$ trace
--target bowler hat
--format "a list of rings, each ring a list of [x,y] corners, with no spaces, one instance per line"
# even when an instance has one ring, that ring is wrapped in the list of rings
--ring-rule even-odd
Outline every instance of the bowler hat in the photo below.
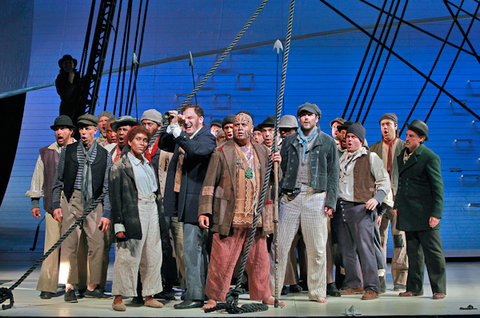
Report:
[[[77,128],[73,125],[71,118],[66,115],[59,115],[55,120],[53,125],[49,127],[53,130],[56,130],[57,127],[65,127],[73,129]]]
[[[119,127],[124,126],[135,126],[139,125],[139,121],[131,116],[123,116],[116,120],[116,121],[111,123],[110,125],[113,131],[117,131]]]
[[[275,126],[276,118],[276,117],[271,115],[267,117],[262,123],[257,126],[261,129],[262,129],[267,126],[273,127]]]
[[[306,103],[298,107],[297,112],[297,117],[300,117],[300,114],[305,111],[316,115],[320,118],[321,118],[321,111],[317,105],[306,102]]]
[[[64,61],[71,61],[69,60],[73,61],[74,65],[75,68],[77,65],[77,60],[72,57],[73,56],[66,54],[68,55],[64,55],[58,62],[59,67],[62,68],[62,65]]]
[[[408,129],[413,131],[419,135],[421,137],[425,137],[424,141],[428,141],[428,131],[429,129],[427,125],[423,121],[416,119],[412,121],[410,125],[407,125]]]
[[[341,125],[337,126],[337,130],[340,132],[342,130],[346,130],[353,124],[355,123],[351,121],[347,121],[345,122]]]

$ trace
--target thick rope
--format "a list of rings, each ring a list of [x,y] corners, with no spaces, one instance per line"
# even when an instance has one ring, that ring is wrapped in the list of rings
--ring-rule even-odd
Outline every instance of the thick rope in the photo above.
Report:
[[[268,310],[268,305],[264,304],[245,304],[238,308],[238,301],[239,295],[244,293],[244,291],[241,287],[241,284],[250,250],[254,239],[257,227],[258,219],[261,214],[263,208],[272,170],[273,163],[270,157],[261,194],[254,218],[248,243],[243,256],[235,288],[230,290],[226,296],[226,303],[219,303],[214,307],[209,309],[205,309],[204,312],[207,313],[219,310],[225,310],[231,314],[237,314],[251,312],[264,311]],[[282,66],[282,76],[279,96],[276,109],[276,120],[274,132],[274,142],[271,149],[272,153],[277,151],[278,147],[277,143],[278,127],[282,109],[284,97],[284,92],[287,68],[293,21],[293,16],[295,0],[291,0],[290,6],[286,40]]]

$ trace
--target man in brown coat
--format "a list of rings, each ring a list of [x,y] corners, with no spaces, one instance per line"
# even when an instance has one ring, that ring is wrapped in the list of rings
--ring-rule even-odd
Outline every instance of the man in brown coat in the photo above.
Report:
[[[204,308],[211,308],[216,306],[217,301],[225,301],[236,262],[248,241],[263,185],[268,164],[269,151],[265,146],[249,140],[253,129],[253,122],[251,116],[246,112],[239,112],[234,119],[233,138],[215,150],[210,161],[199,202],[199,223],[201,227],[211,229],[213,233],[213,238],[208,277],[205,292],[209,299]],[[270,276],[269,267],[269,256],[267,251],[266,236],[273,232],[273,223],[272,202],[269,197],[270,191],[267,191],[267,196],[262,213],[258,220],[258,226],[246,265],[246,270],[249,276],[249,290],[251,299],[260,300],[264,303],[273,305],[274,300],[269,285]],[[282,161],[278,152],[271,157],[276,162]]]

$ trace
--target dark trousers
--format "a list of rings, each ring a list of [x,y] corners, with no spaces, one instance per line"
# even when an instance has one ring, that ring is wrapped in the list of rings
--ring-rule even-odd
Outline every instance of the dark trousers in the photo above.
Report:
[[[366,211],[365,204],[360,204],[339,200],[333,220],[342,256],[343,263],[345,270],[346,280],[350,288],[357,288],[362,287],[362,276],[363,278],[363,287],[380,293],[380,284],[378,276],[377,265],[374,242],[374,222],[370,213]],[[360,262],[361,270],[361,277],[359,277],[357,268],[357,255]]]
[[[202,229],[199,225],[187,223],[183,223],[183,234],[184,254],[186,269],[186,289],[185,300],[204,300],[204,293],[206,281],[206,277],[208,268],[208,256],[206,250],[206,239],[207,241],[206,231]]]
[[[433,293],[446,293],[446,265],[439,230],[428,230],[426,231],[406,231],[407,248],[407,252],[409,263],[409,268],[407,280],[407,290],[419,294],[423,294],[423,286],[425,263]]]

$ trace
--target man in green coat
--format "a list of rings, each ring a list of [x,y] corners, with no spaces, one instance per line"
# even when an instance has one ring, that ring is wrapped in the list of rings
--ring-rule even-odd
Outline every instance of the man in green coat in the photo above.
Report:
[[[398,190],[394,206],[397,212],[397,229],[406,232],[407,248],[407,253],[409,261],[409,271],[407,281],[406,291],[398,295],[404,297],[419,296],[423,294],[423,286],[424,268],[426,264],[434,299],[444,299],[446,292],[446,265],[439,231],[443,208],[443,184],[440,166],[440,157],[422,143],[428,140],[428,126],[423,122],[416,119],[408,127],[406,138],[406,147],[397,158],[399,170]]]

